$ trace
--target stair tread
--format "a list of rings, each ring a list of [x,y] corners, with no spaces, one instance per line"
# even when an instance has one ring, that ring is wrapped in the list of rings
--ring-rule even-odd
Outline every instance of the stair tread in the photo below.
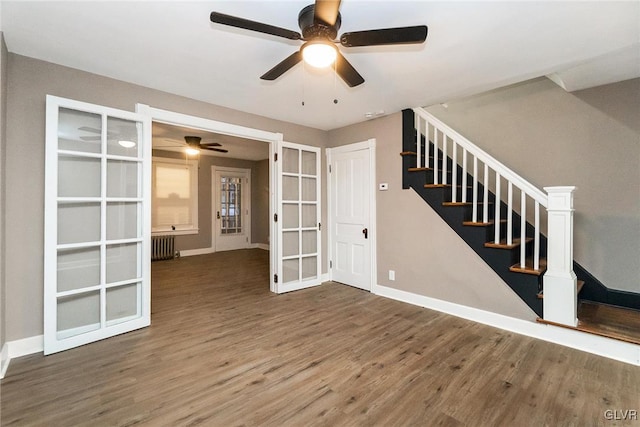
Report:
[[[489,248],[506,249],[512,249],[520,246],[521,240],[520,242],[520,238],[514,238],[511,245],[508,245],[506,239],[502,239],[497,245],[495,242],[488,242],[484,244],[484,246]],[[533,238],[526,237],[525,242],[526,243],[533,241]],[[541,262],[542,264],[542,259]]]
[[[456,201],[458,202],[443,202],[442,205],[445,206],[472,206],[473,204],[473,202],[460,202]],[[477,205],[483,205],[483,202],[478,200]],[[493,202],[489,202],[486,204],[490,205],[493,205]]]
[[[576,286],[577,290],[576,289],[576,294],[579,295],[585,283],[585,281],[581,280],[577,280]],[[538,293],[537,296],[539,299],[543,299],[544,297],[544,295],[542,291]]]
[[[445,184],[439,183],[441,184],[425,184],[425,188],[451,188],[452,185],[450,184]],[[466,187],[469,189],[473,189],[473,186],[469,185]],[[460,189],[463,187],[461,185],[457,185],[457,188]]]
[[[575,327],[564,325],[538,318],[538,322],[580,331],[635,344],[640,345],[640,311],[632,309],[587,301],[582,301],[578,306],[578,325]]]
[[[482,222],[465,221],[464,220],[463,225],[468,226],[485,227],[494,225],[495,222],[492,220],[486,223]],[[507,220],[500,220],[500,223],[505,224],[503,223],[507,223]]]
[[[423,167],[417,168],[419,167],[412,167],[408,168],[408,171],[411,172],[425,171],[432,170],[432,168]]]
[[[515,264],[510,267],[510,271],[522,273],[526,274],[539,275],[543,274],[546,270],[546,266],[547,262],[545,258],[540,258],[539,263],[539,269],[534,271],[533,264],[533,257],[527,257],[525,261],[525,266],[524,268],[520,266],[520,263]],[[529,241],[534,240],[528,237]]]

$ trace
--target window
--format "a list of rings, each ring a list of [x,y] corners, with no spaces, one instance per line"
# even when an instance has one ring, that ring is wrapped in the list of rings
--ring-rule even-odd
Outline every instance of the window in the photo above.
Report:
[[[175,234],[198,234],[198,165],[197,160],[183,160],[153,157],[152,190],[153,195],[152,206],[152,233],[171,232]]]

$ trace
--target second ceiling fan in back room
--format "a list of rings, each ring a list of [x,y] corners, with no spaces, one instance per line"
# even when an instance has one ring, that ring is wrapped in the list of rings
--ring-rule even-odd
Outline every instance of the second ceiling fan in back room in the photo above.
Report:
[[[304,42],[299,51],[292,54],[263,75],[260,79],[267,80],[274,80],[303,60],[313,66],[322,68],[335,64],[336,73],[343,79],[348,86],[354,87],[363,83],[364,79],[339,51],[335,44],[339,43],[344,47],[353,47],[404,44],[420,44],[426,40],[428,29],[426,25],[369,30],[343,33],[336,41],[337,34],[341,25],[340,0],[316,0],[315,4],[307,6],[301,10],[298,16],[298,21],[302,34],[294,31],[217,12],[211,12],[210,16],[211,22],[272,35],[292,40],[300,40]]]

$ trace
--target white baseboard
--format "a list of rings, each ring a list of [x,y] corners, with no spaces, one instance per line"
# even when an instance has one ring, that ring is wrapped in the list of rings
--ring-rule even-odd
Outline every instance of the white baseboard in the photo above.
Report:
[[[0,379],[4,378],[6,372],[9,364],[10,360],[8,356],[8,343],[5,343],[2,347],[0,354]]]
[[[200,248],[196,249],[183,250],[179,251],[180,257],[184,257],[200,255],[208,254],[216,252],[215,248]],[[270,249],[269,244],[257,243],[253,243],[248,246],[248,248],[256,248],[269,251]]]
[[[11,359],[43,351],[43,335],[39,335],[18,340],[7,342],[9,348],[8,355],[10,359]]]
[[[209,254],[215,252],[215,248],[197,248],[199,249],[181,250],[179,251],[180,255],[180,257],[185,257],[199,255]]]
[[[12,359],[43,351],[43,335],[39,335],[18,340],[6,342],[2,349],[2,369],[0,378],[4,378],[7,369]]]
[[[376,284],[372,290],[374,294],[441,312],[516,333],[594,354],[634,365],[640,366],[640,345],[633,344],[573,330],[510,317],[416,294]]]

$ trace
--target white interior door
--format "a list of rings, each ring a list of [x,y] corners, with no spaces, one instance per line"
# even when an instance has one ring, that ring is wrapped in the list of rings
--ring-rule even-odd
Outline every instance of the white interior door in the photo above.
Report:
[[[250,169],[225,168],[213,166],[212,170],[214,207],[213,211],[215,250],[222,251],[240,249],[249,247],[251,232],[250,179],[251,173]]]
[[[150,248],[151,121],[139,114],[48,96],[46,113],[44,317],[44,353],[48,354],[78,346],[150,325]]]
[[[274,163],[277,178],[276,203],[277,208],[275,216],[276,226],[277,274],[275,278],[276,292],[281,293],[321,284],[321,235],[320,231],[321,199],[320,148],[297,144],[282,142],[277,145],[277,159]]]
[[[331,274],[332,280],[367,290],[371,290],[372,282],[372,247],[373,223],[371,219],[371,206],[373,194],[372,187],[371,151],[370,142],[350,145],[329,150],[330,180],[330,204]]]

